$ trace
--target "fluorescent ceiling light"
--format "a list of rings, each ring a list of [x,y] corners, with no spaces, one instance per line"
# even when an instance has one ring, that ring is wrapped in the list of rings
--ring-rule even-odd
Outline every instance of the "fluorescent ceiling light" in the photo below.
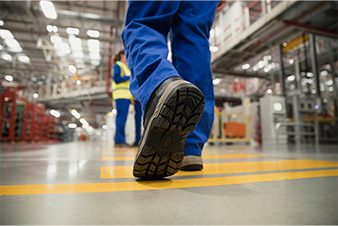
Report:
[[[47,25],[46,28],[48,32],[54,32],[54,33],[58,32],[58,30],[57,26],[49,25]]]
[[[71,123],[67,125],[69,126],[67,127],[72,128],[77,128],[77,124],[73,123]]]
[[[218,51],[218,47],[216,46],[210,46],[210,51],[213,52],[217,52]]]
[[[88,122],[83,118],[81,118],[80,121],[82,124],[88,124]]]
[[[80,38],[73,37],[69,37],[69,42],[71,46],[72,49],[77,49],[82,50],[82,42]]]
[[[18,60],[24,63],[29,63],[30,62],[30,58],[26,56],[18,56]]]
[[[66,43],[63,43],[59,44],[59,47],[62,52],[66,54],[69,54],[70,53],[70,49],[68,44]]]
[[[57,17],[57,14],[55,10],[54,6],[52,2],[43,0],[44,1],[40,1],[40,5],[43,11],[43,12],[47,18],[54,19],[58,18]]]
[[[10,75],[5,75],[5,80],[9,81],[9,82],[13,81],[13,77]]]
[[[322,76],[324,76],[328,74],[328,72],[324,70],[325,71],[321,71],[320,74]]]
[[[100,44],[99,40],[92,39],[88,39],[87,41],[87,45],[90,52],[99,52],[100,50]]]
[[[73,51],[73,54],[72,54],[74,58],[82,58],[84,55],[82,51]]]
[[[71,114],[77,118],[78,119],[82,116],[74,109],[71,111]]]
[[[2,58],[7,61],[12,61],[12,56],[6,53],[2,55]]]
[[[90,59],[93,60],[100,60],[101,58],[100,54],[98,53],[90,52],[89,55]]]
[[[242,64],[242,69],[245,70],[249,69],[250,68],[250,64],[244,64],[243,66]]]
[[[17,41],[18,40],[12,39],[6,39],[5,42],[7,46],[8,46],[11,51],[16,52],[21,52],[22,50],[22,49],[20,45]]]
[[[59,118],[60,117],[60,113],[59,112],[55,110],[51,110],[50,113],[52,115],[55,117]]]
[[[305,75],[307,75],[307,77],[313,77],[313,73],[309,72]]]
[[[291,75],[287,77],[287,80],[290,81],[294,81],[295,79],[295,75]]]
[[[69,65],[68,68],[70,72],[75,73],[76,73],[76,67],[73,65]]]
[[[58,35],[51,35],[51,41],[54,45],[58,45],[58,44],[62,43],[62,38]]]
[[[36,100],[39,96],[38,93],[34,93],[33,96]]]
[[[214,85],[216,85],[220,83],[220,79],[214,79],[213,82]]]
[[[0,30],[0,37],[5,40],[8,39],[14,39],[14,37],[10,31],[9,30],[1,29]]]
[[[259,61],[257,65],[258,68],[260,69],[264,67],[265,66],[265,62],[263,61]]]
[[[99,31],[95,30],[89,30],[86,32],[88,36],[96,38],[99,37],[100,34]]]
[[[67,29],[66,27],[66,32],[70,35],[78,35],[79,33],[79,29],[77,28],[68,27]]]

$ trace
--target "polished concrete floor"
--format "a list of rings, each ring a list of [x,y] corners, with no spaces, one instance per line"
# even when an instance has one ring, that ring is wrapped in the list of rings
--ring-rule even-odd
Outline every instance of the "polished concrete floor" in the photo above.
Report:
[[[242,224],[338,224],[337,214],[338,178],[338,167],[337,146],[265,147],[257,147],[234,145],[206,145],[204,152],[204,170],[200,172],[181,172],[170,178],[154,181],[143,181],[132,177],[132,165],[136,149],[118,149],[101,142],[76,142],[72,143],[36,144],[1,144],[1,188],[1,224],[120,224],[140,224],[144,225],[157,224],[183,225]]]

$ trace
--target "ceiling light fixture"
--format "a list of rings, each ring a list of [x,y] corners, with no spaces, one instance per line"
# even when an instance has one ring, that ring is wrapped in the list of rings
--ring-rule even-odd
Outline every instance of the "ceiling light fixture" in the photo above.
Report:
[[[6,53],[2,55],[2,58],[7,61],[12,61],[12,56],[8,54],[7,55]]]
[[[20,45],[17,40],[13,39],[5,39],[4,41],[11,51],[16,52],[21,52],[22,50],[21,46]]]
[[[13,81],[13,77],[10,75],[5,75],[5,80],[9,81],[9,82]]]
[[[70,72],[75,73],[76,73],[76,69],[77,70],[75,66],[73,65],[69,65],[68,68]]]
[[[216,78],[218,79],[214,79],[213,82],[213,84],[216,85],[220,83],[220,79]]]
[[[290,81],[294,81],[295,79],[295,75],[291,75],[287,77],[287,80]]]
[[[54,25],[55,26],[51,25],[47,25],[46,28],[48,32],[52,32],[57,33],[58,31],[58,27]]]
[[[38,93],[34,93],[33,96],[36,100],[39,96]]]
[[[71,123],[67,125],[69,126],[67,127],[72,128],[77,128],[77,124],[73,123]]]
[[[1,29],[0,30],[0,37],[5,40],[8,39],[14,39],[14,37],[10,31],[9,30]]]
[[[49,1],[43,0],[41,2],[40,0],[40,5],[45,16],[48,18],[52,19],[56,19],[57,18],[57,14],[54,7],[53,3]]]
[[[60,113],[59,112],[55,110],[51,110],[50,113],[52,115],[57,118],[61,117],[60,116]]]
[[[96,30],[89,30],[86,32],[88,36],[96,38],[100,36],[100,32]]]
[[[71,114],[78,119],[82,116],[74,109],[72,111],[71,109]]]
[[[24,63],[29,63],[30,62],[30,58],[27,56],[20,55],[22,56],[18,56],[18,60]]]
[[[66,32],[70,35],[78,35],[79,33],[80,32],[78,28],[76,28],[68,27],[67,29],[66,27]]]

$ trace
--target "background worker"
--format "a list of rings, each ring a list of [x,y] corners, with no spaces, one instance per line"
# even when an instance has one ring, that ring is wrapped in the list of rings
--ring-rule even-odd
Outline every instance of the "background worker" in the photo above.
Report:
[[[214,102],[213,80],[210,61],[211,57],[209,46],[209,33],[215,17],[216,11],[224,6],[225,2],[211,1],[129,1],[125,27],[121,35],[128,60],[128,64],[132,72],[131,77],[130,90],[134,97],[140,101],[144,114],[144,131],[135,160],[133,174],[137,177],[163,177],[173,175],[179,170],[200,170],[204,167],[201,156],[203,147],[209,137],[214,118]],[[168,53],[167,38],[170,32],[172,56],[172,63],[167,60]]]
[[[137,146],[138,142],[140,141],[141,131],[141,114],[142,116],[141,107],[139,101],[135,101],[129,90],[129,86],[130,72],[126,64],[126,58],[123,50],[120,50],[114,58],[115,65],[113,69],[112,76],[113,74],[112,83],[112,91],[113,100],[115,100],[117,113],[116,120],[116,128],[115,139],[114,137],[116,147],[131,147],[126,143],[125,134],[125,127],[127,119],[130,102],[134,104],[135,112],[135,134],[136,132],[135,141],[133,146]]]

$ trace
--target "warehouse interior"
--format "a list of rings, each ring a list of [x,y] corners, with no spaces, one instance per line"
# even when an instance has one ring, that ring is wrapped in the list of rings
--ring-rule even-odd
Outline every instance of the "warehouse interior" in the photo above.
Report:
[[[209,38],[215,97],[215,118],[210,137],[202,152],[204,170],[195,172],[180,171],[173,176],[159,180],[141,180],[133,177],[132,169],[137,147],[118,148],[113,145],[116,126],[116,108],[112,98],[112,57],[123,48],[121,37],[128,6],[128,1],[69,1],[27,0],[23,1],[0,1],[0,139],[1,157],[0,162],[1,224],[130,224],[212,225],[243,224],[294,224],[338,224],[338,1],[238,0],[227,1],[225,6],[216,16]],[[132,145],[135,140],[135,108],[130,104],[126,126],[126,142]],[[168,61],[172,57],[169,50]]]

